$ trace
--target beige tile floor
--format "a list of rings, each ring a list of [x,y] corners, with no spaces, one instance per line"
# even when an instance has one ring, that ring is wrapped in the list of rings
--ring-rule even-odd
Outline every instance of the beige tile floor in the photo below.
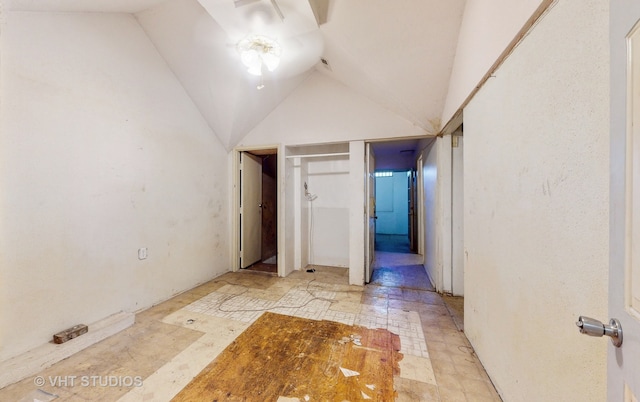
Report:
[[[456,325],[461,323],[461,299],[442,297],[434,292],[390,286],[348,286],[348,270],[334,267],[316,267],[316,273],[295,272],[285,279],[252,272],[229,273],[138,314],[133,326],[31,377],[0,390],[0,401],[64,400],[69,401],[168,401],[175,395],[265,310],[304,318],[329,320],[372,328],[384,328],[399,335],[404,356],[400,364],[400,374],[394,379],[399,401],[501,401],[467,339]],[[378,253],[377,262],[386,266],[414,264],[419,256],[388,253]],[[44,386],[35,385],[40,379],[44,379]]]

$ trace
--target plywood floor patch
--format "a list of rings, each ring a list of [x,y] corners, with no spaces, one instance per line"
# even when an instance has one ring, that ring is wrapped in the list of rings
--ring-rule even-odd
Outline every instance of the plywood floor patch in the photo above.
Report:
[[[208,400],[213,401],[277,401],[280,397],[302,400],[345,400],[356,401],[370,398],[374,401],[388,401],[396,399],[392,378],[399,373],[399,362],[402,358],[399,337],[385,329],[371,329],[328,321],[318,321],[266,312],[248,328],[175,397],[174,401]],[[343,369],[356,374],[345,376]],[[345,342],[345,339],[357,339],[359,342]]]

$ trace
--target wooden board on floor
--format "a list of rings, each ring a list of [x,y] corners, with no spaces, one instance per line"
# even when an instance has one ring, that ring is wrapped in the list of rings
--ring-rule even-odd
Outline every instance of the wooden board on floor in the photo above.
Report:
[[[277,401],[279,397],[296,398],[300,400],[355,401],[369,398],[373,401],[388,401],[395,400],[393,377],[399,373],[399,362],[401,358],[399,337],[384,329],[371,329],[328,321],[318,321],[266,312],[248,328],[176,396],[172,401],[192,401],[197,400],[220,401]],[[350,370],[359,374],[347,377],[342,369]]]

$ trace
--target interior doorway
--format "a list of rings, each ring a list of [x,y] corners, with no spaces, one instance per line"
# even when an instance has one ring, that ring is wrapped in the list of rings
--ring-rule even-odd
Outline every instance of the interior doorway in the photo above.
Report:
[[[418,213],[417,208],[417,178],[416,169],[392,170],[376,170],[375,175],[375,190],[376,220],[375,251],[376,259],[370,284],[376,286],[386,286],[390,284],[402,288],[426,291],[435,291],[423,265],[424,259],[422,255],[417,254]]]
[[[273,149],[264,149],[260,150],[243,151],[239,153],[239,183],[238,187],[239,195],[239,268],[250,271],[256,271],[277,274],[278,270],[278,233],[277,216],[278,206],[277,177],[278,173],[277,150]]]
[[[386,170],[379,170],[375,172],[376,231],[376,239],[375,250],[400,253],[417,253],[417,228],[418,224],[416,208],[417,198],[417,182],[415,169],[394,171]]]
[[[375,156],[374,182],[375,196],[373,203],[375,207],[375,260],[372,266],[372,274],[367,285],[374,286],[384,286],[391,283],[403,288],[429,291],[434,290],[423,266],[424,256],[420,251],[423,235],[419,229],[421,220],[424,212],[421,208],[421,173],[417,168],[425,142],[417,139],[398,140],[375,142],[370,143]]]

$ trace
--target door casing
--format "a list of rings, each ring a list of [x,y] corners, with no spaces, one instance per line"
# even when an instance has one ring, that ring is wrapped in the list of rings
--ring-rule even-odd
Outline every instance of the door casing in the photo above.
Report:
[[[262,193],[262,162],[261,158],[248,152],[241,152],[240,187],[240,268],[247,268],[252,264],[261,260],[262,254],[262,208],[263,204]]]
[[[230,163],[232,167],[230,180],[232,188],[230,199],[231,211],[230,221],[232,238],[230,243],[231,263],[231,270],[236,273],[240,268],[240,172],[240,154],[243,152],[251,152],[255,154],[275,154],[278,160],[277,165],[277,216],[278,228],[277,232],[278,254],[278,276],[283,276],[286,271],[285,249],[284,238],[284,211],[285,203],[282,194],[283,189],[281,185],[284,179],[284,153],[281,145],[275,144],[269,144],[264,146],[254,147],[237,147],[231,152],[230,159]]]
[[[370,143],[366,143],[365,155],[366,159],[365,168],[365,175],[366,179],[365,188],[365,203],[366,207],[365,222],[365,234],[366,239],[365,250],[365,283],[369,283],[371,280],[375,255],[376,212],[375,179],[375,156]]]
[[[615,1],[609,3],[610,35],[610,142],[610,218],[609,301],[609,317],[603,317],[598,319],[618,318],[623,330],[623,343],[618,349],[608,342],[607,381],[607,395],[609,401],[630,401],[640,396],[640,314],[632,307],[631,296],[633,290],[630,285],[632,280],[631,274],[640,272],[638,266],[640,258],[632,255],[632,246],[640,241],[640,223],[633,216],[637,211],[632,204],[638,204],[640,194],[640,128],[638,130],[640,98],[637,94],[640,89],[640,59],[632,64],[627,52],[630,48],[629,36],[635,29],[636,53],[640,51],[640,3],[633,1]],[[633,96],[632,88],[635,88],[636,96]]]

